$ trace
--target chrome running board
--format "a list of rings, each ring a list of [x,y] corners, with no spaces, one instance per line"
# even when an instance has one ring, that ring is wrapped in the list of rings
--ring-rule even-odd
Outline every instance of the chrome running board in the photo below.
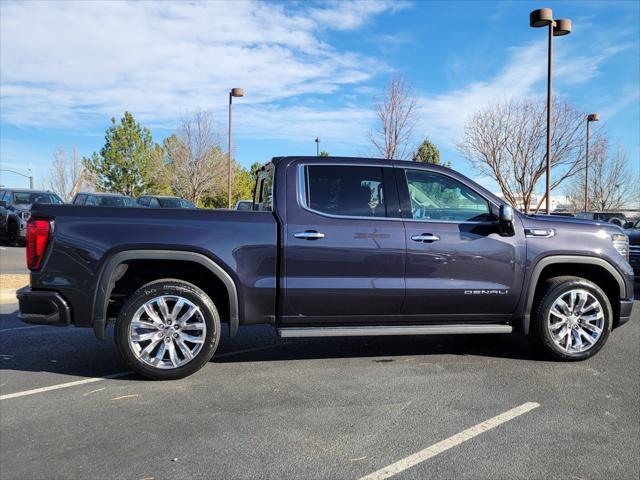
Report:
[[[278,328],[278,332],[279,336],[284,338],[359,336],[418,335],[461,334],[485,334],[512,333],[514,329],[511,325],[497,324],[459,324],[455,325],[415,325],[393,326],[364,326],[334,327],[290,327]]]

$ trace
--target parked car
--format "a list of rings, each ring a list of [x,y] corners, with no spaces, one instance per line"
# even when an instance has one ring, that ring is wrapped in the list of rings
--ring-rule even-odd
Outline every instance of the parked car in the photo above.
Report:
[[[246,211],[252,210],[253,208],[253,201],[251,200],[241,200],[236,203],[235,210]]]
[[[640,220],[637,220],[628,227],[625,231],[629,239],[629,261],[634,271],[636,277],[640,279]]]
[[[614,224],[621,227],[626,223],[626,217],[624,213],[620,212],[578,212],[574,215],[577,218],[597,221],[600,222],[606,222]]]
[[[90,192],[92,193],[80,192],[73,197],[71,204],[75,205],[88,206],[113,207],[134,207],[138,206],[133,198],[121,194]]]
[[[7,236],[10,246],[21,246],[25,243],[27,221],[30,216],[32,205],[36,203],[45,204],[62,204],[63,202],[58,195],[49,191],[24,189],[2,189],[0,192],[0,235]]]
[[[240,325],[271,324],[282,337],[511,333],[522,332],[552,358],[568,361],[588,359],[602,348],[613,329],[631,319],[633,300],[633,272],[627,260],[629,242],[620,227],[571,218],[522,215],[475,182],[447,168],[425,163],[369,159],[302,157],[276,157],[258,172],[252,213],[229,210],[156,210],[152,216],[139,209],[93,209],[40,204],[29,221],[28,262],[32,283],[18,292],[20,318],[28,323],[91,327],[99,339],[105,339],[106,323],[115,319],[115,342],[122,356],[139,375],[155,379],[178,379],[199,370],[213,356],[221,336],[221,322],[227,323],[232,337]]]
[[[187,208],[192,209],[196,208],[194,204],[182,198],[173,196],[153,196],[145,195],[138,198],[137,203],[140,206],[151,208]]]

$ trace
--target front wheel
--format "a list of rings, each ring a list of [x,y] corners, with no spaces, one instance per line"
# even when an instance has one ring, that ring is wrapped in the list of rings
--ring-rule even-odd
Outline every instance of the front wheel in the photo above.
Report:
[[[183,378],[202,368],[212,357],[217,347],[221,333],[220,320],[216,307],[204,291],[192,284],[181,280],[165,279],[150,283],[142,287],[129,298],[119,313],[115,328],[115,339],[118,349],[125,360],[135,372],[147,378],[157,380],[167,380]]]
[[[554,359],[567,361],[584,360],[596,354],[605,344],[611,330],[613,314],[608,297],[597,285],[583,278],[569,276],[552,278],[545,283],[543,292],[534,308],[530,335],[536,344]]]

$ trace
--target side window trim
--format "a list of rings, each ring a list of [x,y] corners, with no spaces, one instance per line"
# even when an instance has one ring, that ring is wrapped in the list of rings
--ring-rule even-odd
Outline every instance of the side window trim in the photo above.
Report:
[[[495,208],[496,212],[499,207],[480,193],[470,185],[446,173],[429,169],[425,169],[412,167],[396,166],[396,179],[398,183],[398,187],[403,220],[408,221],[424,223],[438,223],[459,224],[482,225],[495,225],[499,223],[498,220],[477,221],[469,221],[426,219],[419,219],[413,218],[406,174],[406,170],[411,170],[418,171],[436,173],[454,181],[460,183],[486,201],[489,209],[489,213],[492,214]]]
[[[402,221],[403,219],[399,216],[389,216],[390,211],[395,206],[387,206],[387,216],[382,217],[370,216],[361,216],[339,215],[331,214],[312,209],[308,204],[308,182],[307,167],[320,165],[325,166],[336,166],[373,167],[382,169],[383,185],[386,187],[388,183],[393,182],[392,178],[387,181],[387,176],[392,173],[393,167],[382,164],[358,164],[350,165],[346,164],[324,163],[302,163],[297,165],[296,185],[298,204],[300,208],[314,214],[330,218],[343,219],[351,219],[375,221]],[[394,198],[384,193],[387,199]],[[400,210],[399,205],[395,205],[398,210]]]

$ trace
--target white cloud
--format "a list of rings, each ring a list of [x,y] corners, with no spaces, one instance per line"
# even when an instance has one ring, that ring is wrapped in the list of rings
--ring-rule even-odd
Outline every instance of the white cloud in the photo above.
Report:
[[[487,81],[473,82],[461,88],[440,94],[420,98],[418,105],[420,123],[418,131],[420,135],[425,134],[453,148],[461,137],[465,121],[477,110],[500,101],[534,95],[542,97],[546,94],[545,82],[547,73],[546,50],[546,42],[538,41],[528,45],[509,49],[509,58],[504,68]],[[554,71],[554,95],[562,95],[562,88],[586,82],[598,74],[600,65],[608,58],[628,48],[628,44],[598,49],[600,53],[596,55],[573,51],[563,48],[557,48],[554,59],[556,67]]]
[[[243,86],[247,96],[241,101],[249,105],[265,104],[304,94],[332,94],[345,85],[362,83],[387,68],[381,62],[349,51],[337,51],[322,40],[322,31],[329,29],[356,29],[373,16],[400,7],[390,2],[331,3],[318,7],[290,10],[281,4],[238,1],[189,3],[167,2],[66,2],[3,3],[0,25],[0,90],[2,120],[17,125],[59,126],[76,128],[130,110],[142,121],[162,123],[171,121],[195,109],[211,109],[220,116],[225,113],[227,89],[234,86]]]

